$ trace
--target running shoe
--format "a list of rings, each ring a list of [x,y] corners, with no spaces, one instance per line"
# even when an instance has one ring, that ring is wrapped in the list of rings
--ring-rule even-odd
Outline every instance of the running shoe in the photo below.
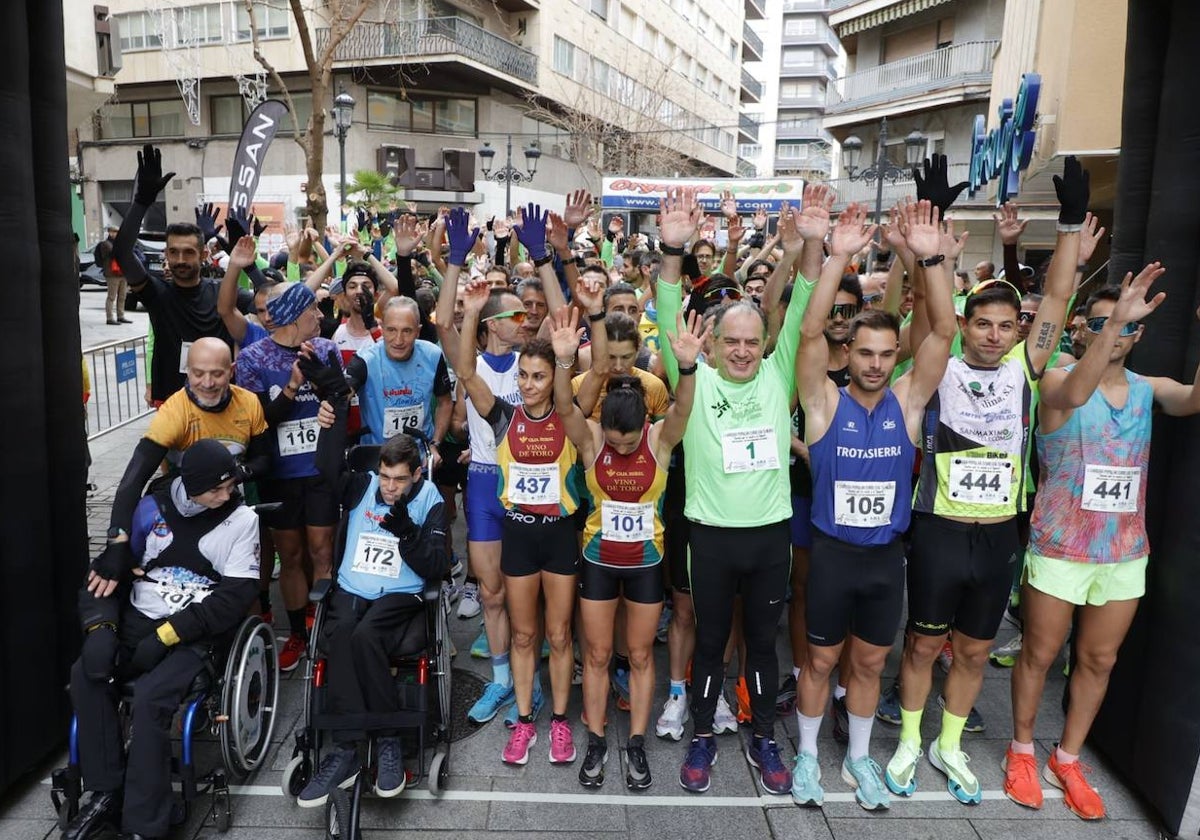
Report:
[[[763,736],[753,735],[750,740],[746,753],[747,761],[759,771],[762,788],[769,793],[779,795],[786,795],[791,788],[792,781],[791,776],[780,755],[779,749],[774,739]]]
[[[877,705],[876,718],[891,725],[897,726],[901,725],[899,690],[899,683],[895,681],[881,696]]]
[[[1013,667],[1022,648],[1022,632],[1017,632],[1009,641],[993,650],[989,655],[989,660],[991,664],[997,667],[1009,668]]]
[[[485,628],[481,627],[480,633],[473,642],[470,649],[471,658],[484,659],[488,659],[491,655],[489,643]]]
[[[795,710],[797,694],[797,682],[795,677],[789,674],[780,685],[777,694],[776,710],[779,715],[789,715]]]
[[[449,573],[451,577],[456,577],[463,572],[464,566],[460,557],[456,554],[452,552],[452,564]]]
[[[578,775],[580,784],[585,787],[599,787],[604,783],[605,771],[604,767],[607,761],[607,743],[604,737],[589,732],[589,739],[586,754]]]
[[[325,805],[328,795],[336,789],[346,789],[352,786],[358,774],[360,764],[356,748],[332,748],[322,759],[316,774],[297,797],[297,804],[303,808],[316,808]]]
[[[709,789],[711,778],[711,768],[717,761],[718,750],[714,737],[697,738],[692,739],[680,771],[680,783],[682,787],[690,792],[703,793]]]
[[[661,613],[656,633],[656,641],[660,643],[666,643],[668,639],[668,635],[673,609],[668,605],[663,608]]]
[[[373,791],[382,798],[391,798],[400,794],[405,788],[407,779],[403,763],[401,741],[399,737],[382,737],[377,740],[376,779]]]
[[[454,602],[459,599],[461,592],[461,588],[456,584],[451,581],[443,580],[441,589],[445,596],[444,601],[446,615],[449,616],[453,608]]]
[[[930,744],[928,755],[931,764],[947,777],[947,790],[961,803],[969,805],[979,804],[982,800],[982,792],[977,779],[968,768],[969,756],[960,749],[948,752],[941,751],[936,738]]]
[[[539,681],[535,681],[533,690],[532,701],[532,715],[535,722],[537,720],[544,705],[544,695]],[[518,707],[514,701],[505,716],[503,723],[506,728],[511,729],[515,726],[518,718]]]
[[[919,759],[923,754],[919,746],[900,739],[893,755],[888,764],[884,776],[885,783],[892,793],[899,796],[911,796],[917,789],[916,771]]]
[[[737,723],[749,723],[752,719],[752,715],[750,699],[747,684],[744,677],[739,677],[735,685],[735,693],[738,705],[737,718]]]
[[[573,762],[577,755],[569,722],[565,719],[559,720],[552,719],[550,725],[550,732],[551,744],[549,754],[549,762],[555,764],[565,764]]]
[[[625,781],[628,789],[638,791],[647,789],[653,784],[647,758],[644,747],[644,738],[640,735],[630,737],[626,750],[626,772]]]
[[[301,636],[293,634],[287,638],[278,655],[279,667],[282,672],[290,672],[298,666],[300,660],[306,653],[307,641]]]
[[[949,673],[953,663],[954,655],[952,645],[948,638],[938,655],[936,660],[938,665],[942,668],[943,672]]]
[[[843,761],[841,773],[843,780],[854,789],[856,798],[861,807],[867,810],[884,810],[890,808],[890,798],[880,777],[881,769],[877,763],[867,755],[853,761],[847,756]]]
[[[719,692],[713,723],[713,734],[734,733],[738,731],[738,722],[727,701],[723,692]]]
[[[509,739],[502,753],[502,761],[507,764],[520,766],[525,765],[528,761],[530,749],[537,740],[536,726],[532,723],[518,722],[511,732]]]
[[[816,756],[807,752],[801,752],[796,756],[791,785],[791,793],[794,803],[803,806],[814,806],[819,807],[823,805],[824,791],[820,784],[821,772]]]
[[[681,740],[684,730],[684,726],[689,718],[689,713],[686,693],[669,695],[664,704],[662,713],[656,722],[655,731],[658,738],[668,738],[675,741]]]
[[[478,583],[474,581],[467,581],[462,586],[461,597],[458,604],[457,611],[458,618],[463,620],[473,618],[479,615],[481,610],[479,587]]]
[[[845,745],[849,743],[849,720],[845,697],[833,697],[831,704],[833,721],[832,732],[835,741],[840,744]]]
[[[272,572],[272,580],[278,580],[281,573],[281,561],[277,552],[274,556]]]
[[[982,716],[975,707],[972,707],[967,718],[962,731],[975,734],[984,732],[987,727]],[[938,699],[938,704],[941,709],[945,709],[945,702],[944,695],[939,694]]]
[[[1041,809],[1044,797],[1039,781],[1035,755],[1013,752],[1010,745],[1002,762],[1002,767],[1005,771],[1004,792],[1009,799],[1018,804],[1033,809]]]
[[[501,709],[515,703],[515,693],[512,686],[504,686],[493,682],[487,684],[482,695],[471,708],[468,712],[468,718],[476,724],[483,724],[494,718]]]
[[[1107,815],[1104,804],[1097,790],[1089,784],[1085,774],[1091,770],[1079,760],[1068,763],[1059,763],[1056,749],[1043,769],[1042,777],[1050,784],[1063,791],[1065,805],[1079,817],[1086,820],[1097,820],[1102,819]]]
[[[610,675],[610,682],[612,689],[618,700],[618,708],[625,711],[629,711],[629,706],[630,696],[629,671],[621,668],[615,668]]]

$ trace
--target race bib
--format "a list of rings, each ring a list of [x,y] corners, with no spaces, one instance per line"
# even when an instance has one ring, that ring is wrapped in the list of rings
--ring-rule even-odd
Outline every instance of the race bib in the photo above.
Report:
[[[721,436],[724,471],[728,473],[738,473],[779,468],[779,461],[776,432],[772,427],[757,427],[723,431]]]
[[[1139,498],[1141,471],[1136,467],[1114,467],[1086,464],[1081,507],[1085,510],[1104,512],[1136,513]]]
[[[507,495],[510,502],[523,505],[558,505],[560,501],[559,470],[557,464],[529,465],[512,462],[509,467]]]
[[[628,503],[609,500],[602,500],[601,505],[602,529],[601,535],[603,540],[625,543],[642,542],[653,540],[654,534],[655,513],[653,503]]]
[[[388,438],[401,433],[409,434],[414,431],[422,430],[424,423],[424,405],[419,405],[401,407],[386,407],[384,411],[384,426],[383,437]]]
[[[361,532],[356,543],[351,567],[354,572],[398,579],[403,563],[399,548],[398,539],[390,534],[374,532]]]
[[[974,457],[953,457],[950,462],[949,477],[949,494],[951,499],[959,503],[988,505],[1007,505],[1011,498],[1013,466],[1010,460]]]
[[[277,428],[277,437],[280,457],[315,452],[319,428],[316,417],[308,418],[283,422]]]
[[[886,526],[890,523],[895,493],[895,482],[835,481],[835,524],[848,527],[871,528]]]
[[[181,347],[179,361],[179,373],[183,374],[187,374],[187,362],[188,354],[193,342],[186,341],[181,343]]]
[[[203,587],[195,587],[169,582],[154,582],[154,591],[165,603],[169,612],[173,615],[194,603],[200,603],[208,596],[210,589]]]

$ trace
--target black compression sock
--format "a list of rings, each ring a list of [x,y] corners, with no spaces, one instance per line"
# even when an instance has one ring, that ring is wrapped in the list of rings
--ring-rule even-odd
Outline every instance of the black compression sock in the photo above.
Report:
[[[306,637],[306,608],[301,608],[294,610],[287,610],[289,628],[293,636]]]

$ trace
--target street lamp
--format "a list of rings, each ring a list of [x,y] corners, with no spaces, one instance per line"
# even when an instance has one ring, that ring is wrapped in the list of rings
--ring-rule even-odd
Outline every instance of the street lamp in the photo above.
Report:
[[[339,85],[339,91],[333,101],[332,115],[334,120],[334,132],[339,144],[340,158],[340,201],[339,218],[344,224],[345,218],[346,194],[346,164],[345,141],[352,124],[353,111],[355,104],[354,98],[345,91],[344,85]]]
[[[505,183],[505,217],[511,212],[511,188],[513,183],[530,182],[536,173],[541,151],[533,141],[523,150],[526,161],[526,170],[522,171],[512,165],[512,135],[506,135],[506,160],[504,166],[493,171],[492,166],[496,152],[487,141],[477,153],[481,159],[482,174],[486,180]]]
[[[886,143],[888,136],[886,116],[880,123],[877,159],[872,165],[860,170],[858,166],[863,146],[862,139],[852,134],[841,143],[848,177],[852,181],[864,181],[869,185],[873,182],[877,185],[874,218],[874,223],[878,225],[881,219],[884,181],[894,184],[899,178],[910,175],[913,168],[922,161],[926,147],[926,137],[915,129],[904,138],[907,167],[896,166],[886,155]],[[879,235],[877,231],[868,262],[868,270],[872,268]]]

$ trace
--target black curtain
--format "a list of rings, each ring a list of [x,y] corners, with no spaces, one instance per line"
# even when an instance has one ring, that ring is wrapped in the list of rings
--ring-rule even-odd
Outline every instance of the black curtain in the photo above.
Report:
[[[73,595],[86,567],[87,535],[85,516],[86,444],[81,403],[82,386],[78,280],[73,276],[64,43],[62,4],[53,0],[8,0],[3,4],[0,46],[0,253],[4,255],[4,304],[0,309],[0,332],[6,339],[0,362],[3,421],[0,436],[0,514],[4,535],[0,542],[0,771],[0,791],[46,759],[65,739],[70,707],[64,690],[69,666],[78,651],[78,632]]]
[[[1167,291],[1167,300],[1147,321],[1147,330],[1132,354],[1131,368],[1140,373],[1190,381],[1195,372],[1200,339],[1195,312],[1200,295],[1200,202],[1196,199],[1200,177],[1200,110],[1195,107],[1195,45],[1200,42],[1200,5],[1191,0],[1139,0],[1129,3],[1121,144],[1110,281],[1159,259],[1167,270],[1153,291]],[[1194,504],[1200,457],[1200,418],[1155,418],[1147,501],[1147,525],[1152,549],[1146,596],[1119,656],[1109,691],[1092,734],[1093,744],[1112,758],[1130,783],[1155,807],[1173,834],[1180,831],[1200,753],[1200,647],[1196,647],[1196,606],[1200,601],[1200,577],[1193,572],[1200,560],[1200,524]]]

